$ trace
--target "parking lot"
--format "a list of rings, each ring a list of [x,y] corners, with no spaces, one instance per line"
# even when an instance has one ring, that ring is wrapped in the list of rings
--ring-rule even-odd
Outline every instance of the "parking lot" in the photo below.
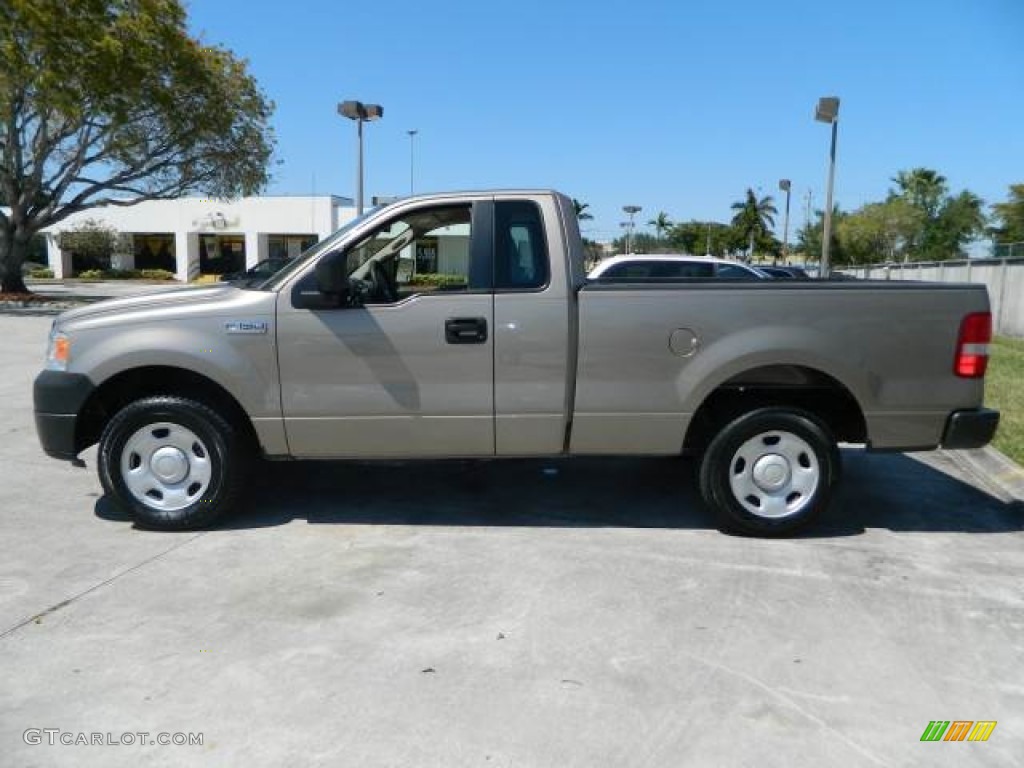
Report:
[[[215,530],[174,534],[138,531],[102,493],[90,448],[85,471],[43,456],[32,423],[31,382],[41,364],[50,317],[0,315],[0,489],[0,766],[277,765],[413,766],[1011,766],[1024,752],[1024,506],[945,453],[912,456],[845,451],[844,485],[833,508],[809,536],[788,540],[757,540],[721,534],[695,494],[692,463],[670,459],[352,464],[278,464],[261,467],[243,509]],[[55,745],[26,743],[26,729],[55,729],[72,734],[202,733],[202,745]],[[998,721],[987,743],[921,743],[921,735],[931,720]]]

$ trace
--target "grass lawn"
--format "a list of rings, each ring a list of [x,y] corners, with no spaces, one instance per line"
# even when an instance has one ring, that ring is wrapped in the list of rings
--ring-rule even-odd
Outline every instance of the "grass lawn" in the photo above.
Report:
[[[1018,463],[1024,465],[1024,340],[998,336],[991,346],[991,355],[986,378],[985,404],[1002,412],[1000,425],[994,441],[994,446]]]

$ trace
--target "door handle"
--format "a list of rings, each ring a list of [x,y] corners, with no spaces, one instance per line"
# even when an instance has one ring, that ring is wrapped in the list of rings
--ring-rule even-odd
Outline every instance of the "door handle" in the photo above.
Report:
[[[487,328],[487,322],[485,318],[479,317],[475,318],[450,318],[445,321],[445,334],[446,342],[450,344],[464,344],[485,343],[488,337]]]

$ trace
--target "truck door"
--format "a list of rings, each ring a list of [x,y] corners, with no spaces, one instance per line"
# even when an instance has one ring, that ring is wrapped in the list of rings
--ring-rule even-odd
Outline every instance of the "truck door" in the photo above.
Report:
[[[493,206],[490,201],[456,204],[430,204],[402,210],[345,251],[349,273],[365,293],[361,306],[332,309],[308,309],[295,307],[295,291],[316,286],[312,272],[299,280],[294,289],[281,291],[278,302],[278,323],[282,408],[290,451],[296,457],[485,456],[495,453],[494,408],[494,298],[492,290]]]
[[[565,269],[569,259],[558,210],[551,195],[498,200],[495,204],[494,247],[495,299],[495,380],[496,452],[500,455],[549,455],[563,452],[571,404],[571,387],[576,366],[573,333],[574,307]]]

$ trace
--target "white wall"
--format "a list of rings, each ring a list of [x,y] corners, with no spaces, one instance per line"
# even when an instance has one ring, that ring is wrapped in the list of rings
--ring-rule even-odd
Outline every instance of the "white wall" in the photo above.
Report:
[[[198,234],[240,235],[245,237],[247,267],[267,257],[267,234],[315,234],[321,240],[356,215],[351,200],[327,195],[317,196],[275,196],[242,198],[231,200],[192,197],[166,201],[149,201],[126,207],[108,206],[74,214],[53,227],[43,230],[48,236],[48,250],[51,267],[59,278],[70,265],[70,258],[56,247],[55,236],[61,231],[72,229],[88,220],[94,220],[124,233],[167,233],[175,235],[178,278],[184,280],[198,271]]]

